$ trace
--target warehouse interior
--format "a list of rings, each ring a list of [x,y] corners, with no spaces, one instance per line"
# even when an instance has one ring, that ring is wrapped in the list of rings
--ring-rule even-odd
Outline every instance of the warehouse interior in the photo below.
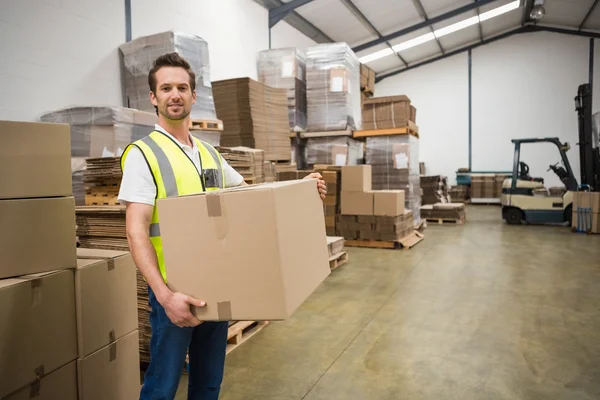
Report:
[[[82,400],[177,399],[271,400],[364,399],[600,399],[600,80],[600,0],[247,0],[167,2],[155,0],[0,0],[1,75],[0,118],[0,218],[3,222],[0,292],[0,327],[0,399]],[[188,62],[195,101],[181,118],[172,118],[149,78],[157,58],[174,52]],[[148,175],[131,175],[134,182],[144,180],[155,190],[143,224],[144,252],[136,240],[138,212],[124,189],[133,147],[140,151]],[[196,322],[182,329],[158,289],[190,297],[184,311]],[[193,332],[184,353],[158,340],[166,326]],[[222,323],[222,346],[211,337],[207,352],[198,354],[200,331]],[[214,353],[224,358],[202,371],[215,388],[199,395],[201,363]],[[176,368],[163,369],[161,348],[181,356]],[[166,128],[181,126],[189,145]],[[187,99],[180,83],[169,96]],[[167,380],[173,380],[172,392],[158,390]],[[199,163],[186,151],[197,147]]]

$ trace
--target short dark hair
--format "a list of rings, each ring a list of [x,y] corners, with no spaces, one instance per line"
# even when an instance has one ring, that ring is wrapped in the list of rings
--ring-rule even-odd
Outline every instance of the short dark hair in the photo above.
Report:
[[[194,91],[196,86],[196,78],[195,74],[191,68],[190,64],[182,57],[176,52],[171,52],[158,57],[154,62],[154,64],[148,75],[148,82],[150,89],[153,93],[156,93],[156,73],[160,68],[169,66],[170,67],[180,67],[186,70],[189,76],[189,83],[192,91]]]

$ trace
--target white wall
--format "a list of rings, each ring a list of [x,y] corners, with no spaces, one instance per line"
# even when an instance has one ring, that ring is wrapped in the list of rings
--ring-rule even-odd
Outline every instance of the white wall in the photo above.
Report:
[[[467,54],[463,53],[395,76],[384,80],[376,85],[375,93],[377,97],[404,94],[411,98],[411,102],[417,109],[417,122],[420,134],[419,153],[421,162],[425,162],[427,174],[443,174],[454,182],[456,169],[462,167],[468,167],[468,81]]]
[[[570,143],[572,148],[568,155],[575,174],[579,178],[578,136],[577,115],[574,109],[574,100],[579,84],[588,82],[589,39],[543,32],[517,35],[474,49],[472,53],[472,169],[479,171],[512,170],[513,146],[510,139],[529,137],[557,137]],[[468,156],[467,57],[466,53],[406,72],[376,84],[376,96],[407,94],[417,108],[417,117],[421,138],[420,154],[427,167],[427,174],[443,174],[453,179],[457,168],[468,165]],[[548,165],[561,159],[554,145],[531,145],[523,149],[521,159],[529,164],[531,175],[545,178],[547,186],[559,185],[559,179],[551,172],[547,172]],[[596,64],[594,74],[596,99],[594,103],[596,111],[600,105],[600,48],[595,51]],[[433,87],[436,81],[443,90],[438,93]]]
[[[119,64],[117,46],[125,40],[124,9],[123,0],[96,1],[92,0],[0,0],[0,35],[2,39],[0,60],[0,120],[37,120],[42,113],[75,104],[121,104]]]
[[[37,120],[42,113],[74,105],[121,105],[121,97],[118,46],[125,42],[125,13],[123,0],[0,0],[0,38],[2,36],[0,70],[0,120]],[[249,76],[256,79],[256,61],[257,53],[268,48],[268,11],[251,0],[230,0],[214,1],[182,0],[168,4],[161,0],[132,0],[132,38],[170,30],[175,30],[201,35],[209,44],[212,80]],[[280,47],[305,47],[315,43],[282,20],[272,30],[272,43]]]

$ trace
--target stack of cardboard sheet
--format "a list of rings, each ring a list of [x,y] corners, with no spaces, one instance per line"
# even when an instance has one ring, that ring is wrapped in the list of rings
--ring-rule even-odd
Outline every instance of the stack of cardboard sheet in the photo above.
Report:
[[[329,254],[330,257],[334,256],[344,251],[344,237],[327,236],[327,243]]]
[[[465,185],[458,185],[450,188],[449,191],[450,202],[459,203],[465,203],[469,198],[469,187]]]
[[[413,212],[415,227],[420,223],[420,216],[419,211],[421,204],[420,173],[419,168],[419,139],[412,135],[389,135],[391,136],[368,137],[366,143],[366,163],[372,166],[373,190],[403,190],[405,194],[405,206]]]
[[[288,171],[281,171],[277,172],[277,180],[278,182],[283,181],[288,181],[293,180],[302,179],[311,172],[309,171],[294,170],[290,170]]]
[[[223,121],[224,130],[221,137],[221,145],[226,147],[243,146],[265,150],[265,160],[285,160],[289,161],[291,157],[289,131],[288,113],[286,91],[282,89],[273,89],[261,83],[248,78],[239,78],[212,82],[218,118]]]
[[[306,130],[307,117],[306,94],[306,58],[303,52],[295,48],[284,48],[261,51],[258,56],[258,73],[259,81],[270,87],[282,89],[286,90],[288,102],[288,112],[289,126],[292,131],[300,132]]]
[[[431,205],[426,205],[421,207],[421,214],[422,218],[426,219],[441,220],[451,220],[455,221],[464,222],[466,218],[466,212],[465,205],[461,203],[439,203]]]
[[[208,43],[199,36],[178,32],[169,31],[147,36],[139,37],[132,41],[122,44],[119,48],[123,56],[122,70],[121,70],[123,81],[122,90],[124,104],[133,108],[155,113],[155,109],[150,100],[149,96],[148,75],[157,57],[168,53],[175,52],[181,55],[190,65],[195,75],[195,89],[197,96],[196,101],[191,110],[191,119],[213,120],[216,118],[211,86]]]
[[[126,233],[125,220],[125,206],[117,205],[119,206],[80,206],[76,207],[76,213],[77,233],[81,247],[99,249],[122,250],[127,251],[129,250]]]
[[[363,128],[367,130],[374,129],[385,129],[398,128],[412,126],[416,121],[416,108],[412,106],[409,97],[401,96],[377,97],[363,100],[362,112]]]
[[[360,85],[361,91],[367,98],[373,96],[375,87],[375,81],[376,75],[374,71],[370,68],[364,64],[360,64],[360,74],[361,72],[360,81]]]
[[[118,195],[122,174],[119,157],[107,157],[105,158],[90,158],[86,160],[86,167],[83,173],[83,182],[85,186],[85,205],[118,205]]]
[[[307,48],[307,99],[308,131],[332,131],[361,129],[360,64],[356,55],[346,43],[326,43]]]
[[[337,227],[338,233],[348,240],[363,240],[386,241],[398,241],[412,234],[414,230],[412,212],[406,209],[401,215],[395,216],[352,215],[337,215]]]
[[[502,194],[502,187],[504,180],[510,178],[510,175],[504,174],[499,174],[488,173],[484,174],[471,174],[471,197],[475,199],[485,198],[483,199],[493,199],[500,198]]]
[[[217,149],[230,166],[242,175],[247,183],[251,184],[264,182],[264,173],[263,169],[264,165],[264,151],[241,146],[239,147],[218,147]]]
[[[324,201],[325,209],[326,230],[328,235],[332,236],[336,235],[336,215],[340,214],[341,182],[341,168],[339,167],[322,165],[315,165],[315,171],[321,174],[327,186],[327,194]]]
[[[148,299],[148,285],[139,271],[138,269],[136,273],[137,281],[137,305],[138,319],[139,341],[139,354],[141,365],[147,365],[150,361],[150,349],[149,347],[152,331],[149,319],[151,308]]]
[[[316,164],[320,164],[340,166],[347,165],[356,165],[361,163],[364,158],[364,147],[362,142],[345,136],[333,136],[329,137],[308,138],[306,142],[306,161],[309,166],[313,166]]]
[[[440,203],[450,203],[449,189],[447,177],[438,175],[433,176],[420,176],[420,186],[423,191],[422,200],[423,205]]]

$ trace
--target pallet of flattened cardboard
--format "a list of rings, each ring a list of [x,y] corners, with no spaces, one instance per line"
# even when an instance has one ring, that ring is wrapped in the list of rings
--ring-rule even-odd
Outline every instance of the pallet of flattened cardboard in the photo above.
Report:
[[[346,238],[345,245],[351,247],[361,247],[393,249],[400,248],[409,249],[413,247],[424,239],[424,235],[413,228],[412,212],[409,210],[405,210],[402,215],[395,216],[355,215],[337,215],[337,229],[340,235]]]
[[[345,239],[342,237],[337,237],[327,236],[327,242],[329,257],[330,268],[333,272],[333,270],[345,264],[348,260],[348,254],[344,249]]]
[[[461,225],[466,222],[466,211],[464,203],[437,203],[432,205],[426,205],[421,207],[421,217],[431,223],[444,224],[450,224]]]

